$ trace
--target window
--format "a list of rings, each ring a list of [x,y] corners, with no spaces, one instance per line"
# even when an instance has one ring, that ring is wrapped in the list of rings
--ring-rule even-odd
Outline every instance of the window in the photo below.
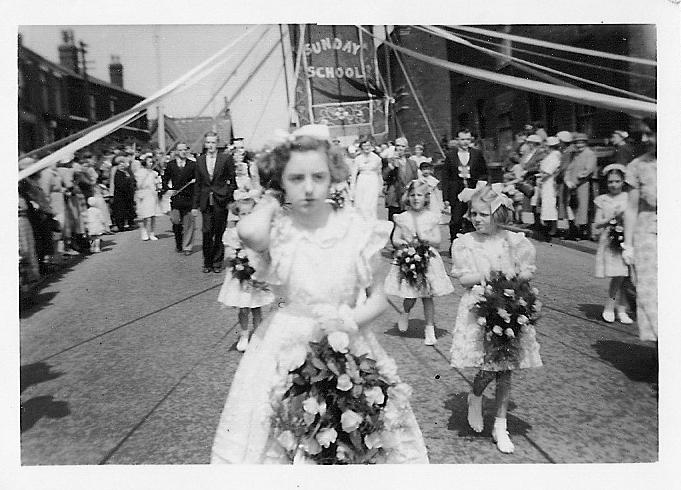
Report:
[[[116,108],[115,107],[115,97],[111,97],[109,100],[109,108],[110,116],[113,116],[115,113]]]
[[[41,71],[39,77],[40,88],[41,94],[41,104],[42,112],[45,112],[49,110],[49,97],[47,81],[45,73]]]
[[[90,119],[92,120],[96,120],[96,101],[95,96],[91,94],[90,96],[89,94],[89,111]]]

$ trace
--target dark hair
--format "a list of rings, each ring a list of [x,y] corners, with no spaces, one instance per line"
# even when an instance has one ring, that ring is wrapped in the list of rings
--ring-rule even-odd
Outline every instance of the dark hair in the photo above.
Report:
[[[209,131],[204,135],[204,139],[208,137],[216,137],[218,140],[219,138],[217,132],[213,131]]]
[[[615,168],[610,170],[605,174],[605,175],[607,181],[607,177],[613,172],[619,174],[619,175],[623,182],[625,179],[625,174],[622,170]]]
[[[646,117],[642,119],[642,123],[650,129],[653,133],[657,133],[657,119],[653,117]]]
[[[285,168],[291,157],[292,152],[320,151],[326,155],[332,184],[345,181],[349,175],[349,169],[346,163],[342,150],[331,146],[329,142],[305,135],[299,136],[292,140],[281,144],[260,154],[257,159],[257,164],[261,185],[265,188],[279,191],[283,191],[282,182],[282,176]]]
[[[456,134],[457,134],[457,136],[462,133],[471,134],[472,137],[472,133],[470,129],[465,127],[461,127],[463,128],[459,128]]]
[[[421,170],[428,169],[433,169],[434,167],[435,166],[431,163],[433,162],[424,161],[419,165],[419,169]]]

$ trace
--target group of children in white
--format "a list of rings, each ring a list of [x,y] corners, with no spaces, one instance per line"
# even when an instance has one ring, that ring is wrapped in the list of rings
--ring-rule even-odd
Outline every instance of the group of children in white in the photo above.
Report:
[[[455,291],[438,251],[443,204],[429,162],[424,162],[422,175],[408,185],[403,197],[407,211],[394,216],[394,225],[362,214],[352,206],[329,199],[329,191],[348,181],[349,173],[341,153],[330,146],[327,127],[312,125],[301,128],[259,156],[259,165],[236,161],[237,186],[224,239],[229,266],[218,300],[224,305],[239,308],[240,334],[236,349],[245,353],[232,383],[213,446],[212,463],[302,462],[301,454],[314,458],[334,447],[337,451],[323,461],[347,461],[348,447],[338,430],[318,428],[333,412],[324,399],[306,400],[306,419],[318,420],[316,440],[295,440],[296,432],[276,428],[272,418],[285,393],[290,393],[294,369],[304,364],[307,342],[318,342],[321,334],[341,331],[350,339],[341,352],[361,352],[384,366],[394,364],[377,342],[369,325],[387,308],[385,294],[403,298],[403,312],[396,323],[400,332],[407,332],[410,313],[419,297],[423,303],[425,320],[424,344],[436,345],[433,297],[451,294]],[[468,398],[468,423],[475,432],[483,432],[483,392],[492,380],[496,380],[496,413],[492,437],[501,453],[513,453],[514,446],[505,427],[513,370],[542,366],[532,315],[518,308],[512,321],[522,324],[515,330],[508,327],[510,314],[500,311],[502,326],[488,325],[479,312],[480,302],[496,278],[529,282],[535,271],[535,247],[522,233],[514,233],[501,227],[513,214],[513,204],[498,185],[480,181],[475,189],[465,189],[458,197],[469,204],[468,218],[476,230],[454,238],[451,248],[452,274],[464,289],[452,334],[451,365],[456,368],[479,368]],[[402,407],[401,426],[391,431],[384,427],[373,462],[428,462],[422,435],[407,401]],[[631,322],[620,302],[622,279],[629,272],[608,243],[605,229],[597,257],[597,275],[611,277],[610,298],[602,317],[613,322],[615,305],[621,322]],[[609,195],[599,196],[597,222],[602,228],[624,207],[626,196],[622,197],[622,170],[615,164],[607,169]],[[374,283],[372,259],[390,238],[396,255],[383,284]],[[490,337],[514,341],[513,356],[490,355]],[[372,169],[370,188],[376,188],[379,161],[364,156],[358,164]],[[264,323],[261,309],[275,300],[275,296],[285,299]],[[527,307],[526,298],[536,298],[536,289],[527,297],[506,288],[503,294]],[[376,433],[365,439],[368,450],[375,445]],[[347,432],[347,409],[339,419]],[[540,302],[529,299],[535,312],[541,308]],[[388,410],[388,389],[383,400],[382,410]],[[337,373],[339,390],[346,390],[339,379],[346,373]],[[361,374],[354,373],[354,383],[362,384]],[[371,196],[370,205],[376,207],[376,196]],[[253,330],[248,329],[251,314]]]

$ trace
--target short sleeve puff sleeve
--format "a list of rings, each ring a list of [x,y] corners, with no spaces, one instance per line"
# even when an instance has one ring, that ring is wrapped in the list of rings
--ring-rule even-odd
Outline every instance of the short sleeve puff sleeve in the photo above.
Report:
[[[453,241],[451,249],[452,266],[451,271],[451,275],[454,277],[459,278],[467,274],[476,272],[472,247],[472,240],[469,234],[461,235]]]
[[[512,251],[516,272],[520,277],[529,278],[536,272],[536,250],[533,244],[525,237],[524,233],[520,233],[508,232],[509,234],[508,238]]]
[[[367,221],[365,232],[361,235],[364,237],[360,245],[356,268],[360,288],[367,288],[373,283],[373,259],[376,255],[385,245],[388,242],[393,226],[390,222],[381,220]]]

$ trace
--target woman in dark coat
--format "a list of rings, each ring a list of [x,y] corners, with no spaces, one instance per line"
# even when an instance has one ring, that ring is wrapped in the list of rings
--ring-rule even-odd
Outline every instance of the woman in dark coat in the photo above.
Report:
[[[117,169],[114,175],[114,191],[112,203],[112,209],[113,221],[119,231],[123,231],[126,224],[131,229],[135,228],[135,208],[134,203],[135,183],[135,179],[130,172],[128,163],[126,157],[120,156],[115,159],[114,163],[117,164]]]

